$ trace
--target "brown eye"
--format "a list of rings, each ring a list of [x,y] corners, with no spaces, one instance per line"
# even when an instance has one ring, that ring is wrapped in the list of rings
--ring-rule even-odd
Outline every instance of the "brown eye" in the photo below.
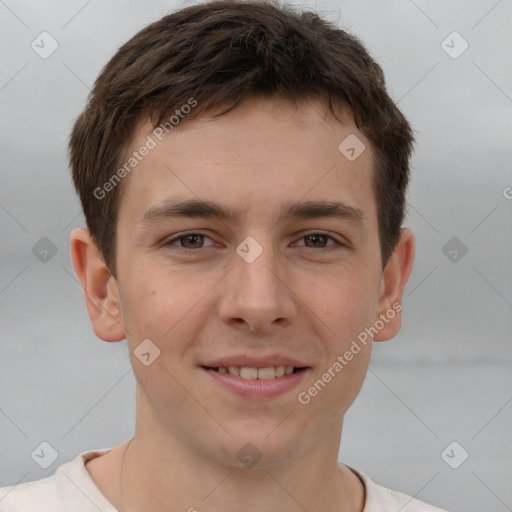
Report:
[[[182,246],[186,248],[199,248],[203,241],[203,235],[191,234],[192,235],[188,235],[180,237],[179,240],[185,242],[182,242]]]
[[[324,248],[328,238],[330,238],[330,237],[326,235],[314,234],[312,235],[308,235],[304,237],[304,240],[308,240],[311,242],[311,246],[306,243],[306,246],[311,247],[317,247]]]
[[[214,244],[208,236],[198,233],[186,233],[175,237],[165,242],[164,245],[168,247],[176,247],[186,249],[201,249]],[[205,245],[205,240],[210,240],[211,243]]]
[[[342,247],[346,244],[340,242],[332,236],[326,234],[318,233],[313,233],[304,236],[300,239],[305,241],[304,246],[309,248],[326,249],[333,249]],[[333,243],[327,243],[330,239]]]

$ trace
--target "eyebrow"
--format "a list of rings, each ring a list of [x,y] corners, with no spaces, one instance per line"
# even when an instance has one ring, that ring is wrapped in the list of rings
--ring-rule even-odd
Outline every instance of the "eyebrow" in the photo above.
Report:
[[[234,209],[224,205],[211,201],[196,199],[167,199],[149,208],[139,222],[150,224],[163,221],[172,218],[215,218],[226,221],[239,222],[245,210]],[[276,224],[291,219],[335,218],[346,221],[361,229],[366,231],[366,218],[363,210],[336,201],[314,200],[302,202],[287,203],[282,206]]]

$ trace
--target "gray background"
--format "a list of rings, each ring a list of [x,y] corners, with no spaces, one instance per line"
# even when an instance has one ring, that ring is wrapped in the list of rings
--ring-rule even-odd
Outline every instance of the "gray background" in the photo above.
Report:
[[[406,224],[417,236],[417,259],[404,296],[404,327],[393,341],[375,344],[371,366],[360,396],[347,415],[339,460],[369,474],[376,481],[452,511],[512,511],[512,344],[512,200],[511,141],[512,74],[510,64],[512,5],[511,0],[453,1],[338,1],[301,3],[359,36],[384,68],[390,92],[416,130],[417,141]],[[113,446],[134,435],[135,383],[125,343],[104,343],[93,334],[69,255],[69,233],[83,223],[79,202],[73,190],[66,155],[68,134],[98,73],[117,48],[141,28],[184,3],[131,1],[0,1],[0,100],[1,188],[0,195],[1,251],[0,298],[2,319],[0,361],[0,486],[43,478],[82,451]],[[58,459],[44,471],[32,460],[31,453],[44,440],[58,451]],[[457,441],[470,455],[458,469],[452,469],[440,455],[452,441]],[[45,30],[60,44],[50,58],[42,59],[30,45]],[[456,30],[470,45],[457,59],[447,54],[441,43]],[[52,241],[57,251],[46,263],[35,256],[31,248],[44,236]],[[451,261],[442,247],[456,236],[457,261]],[[461,51],[461,40],[447,38],[452,52]],[[463,452],[458,447],[451,458],[456,462]],[[461,259],[461,243],[468,249]]]

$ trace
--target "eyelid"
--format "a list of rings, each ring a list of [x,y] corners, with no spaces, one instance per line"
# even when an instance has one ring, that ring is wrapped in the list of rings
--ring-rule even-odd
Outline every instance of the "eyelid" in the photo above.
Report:
[[[211,246],[215,245],[215,241],[208,235],[200,231],[188,231],[186,232],[178,233],[169,238],[164,239],[162,245],[167,247],[171,245],[179,249],[182,249],[189,252],[192,251],[198,252]],[[327,247],[316,248],[316,251],[328,250],[329,247],[348,247],[349,243],[344,238],[340,240],[333,235],[326,232],[311,230],[297,233],[299,242],[308,236],[317,235],[328,237],[335,242]],[[191,235],[198,235],[210,239],[213,243],[206,247],[202,247],[194,249],[190,248],[182,247],[178,245],[174,245],[174,242],[176,242],[180,239]],[[314,247],[309,249],[315,249]]]
[[[349,243],[343,238],[339,239],[333,235],[327,232],[310,230],[298,233],[299,237],[299,240],[301,240],[308,236],[317,235],[323,236],[330,239],[335,242],[329,246],[317,249],[317,251],[326,250],[330,247],[340,246],[341,247],[343,246],[348,247]]]
[[[169,237],[164,239],[162,243],[163,246],[173,245],[174,247],[174,242],[178,241],[182,238],[193,235],[204,236],[202,237],[209,238],[214,243],[208,246],[208,247],[215,244],[214,240],[210,236],[205,233],[198,231],[188,231],[186,232],[178,233]],[[175,245],[176,248],[181,249],[188,251],[200,251],[201,249],[205,249],[205,246],[197,249],[191,249],[177,245]]]

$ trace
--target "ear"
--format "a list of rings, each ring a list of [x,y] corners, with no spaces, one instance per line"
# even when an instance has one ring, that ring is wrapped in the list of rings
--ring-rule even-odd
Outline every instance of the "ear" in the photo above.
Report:
[[[117,281],[105,264],[93,239],[88,229],[80,228],[72,231],[70,238],[72,263],[83,289],[88,312],[94,332],[102,340],[111,342],[120,341],[126,338],[119,298]]]
[[[385,341],[391,339],[400,331],[402,323],[402,298],[404,289],[412,269],[414,261],[415,249],[415,238],[413,233],[409,229],[403,228],[401,231],[400,238],[386,265],[381,278],[377,310],[376,323],[379,319],[384,325],[373,338],[374,341]]]

